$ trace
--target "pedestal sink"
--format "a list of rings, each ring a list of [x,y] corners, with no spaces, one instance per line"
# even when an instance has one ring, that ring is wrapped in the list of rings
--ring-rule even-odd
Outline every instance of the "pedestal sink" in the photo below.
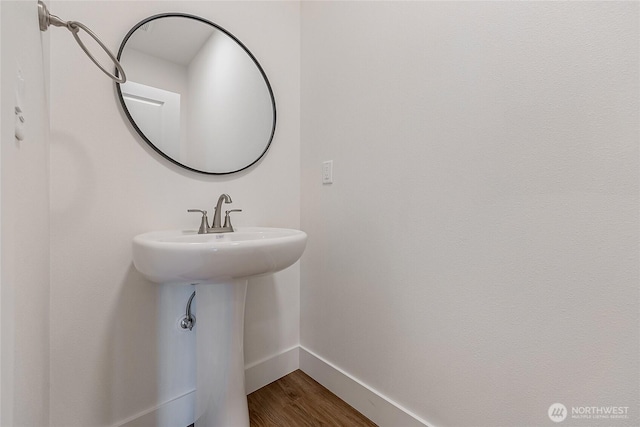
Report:
[[[193,230],[177,230],[150,232],[136,236],[133,240],[133,261],[136,269],[152,282],[196,285],[196,300],[197,310],[196,339],[197,376],[195,427],[249,427],[249,420],[244,382],[244,367],[243,340],[245,299],[248,277],[272,273],[291,266],[299,259],[305,248],[307,236],[303,231],[289,229],[252,227],[248,228],[237,228],[235,232],[215,234],[198,234]]]

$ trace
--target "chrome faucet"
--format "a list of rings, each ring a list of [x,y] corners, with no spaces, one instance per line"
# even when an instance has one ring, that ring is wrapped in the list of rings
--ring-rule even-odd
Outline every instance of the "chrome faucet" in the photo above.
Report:
[[[232,203],[232,200],[228,194],[223,194],[219,196],[215,209],[213,221],[211,229],[218,229],[222,228],[221,215],[222,209],[222,205],[224,202],[228,203]]]
[[[241,209],[234,209],[225,211],[225,217],[224,224],[222,224],[221,216],[223,203],[231,203],[232,201],[228,194],[222,194],[218,199],[215,209],[213,221],[211,228],[209,225],[206,211],[194,209],[189,209],[188,212],[198,212],[202,213],[201,223],[197,234],[221,233],[234,231],[231,221],[230,214],[233,212],[241,212]]]

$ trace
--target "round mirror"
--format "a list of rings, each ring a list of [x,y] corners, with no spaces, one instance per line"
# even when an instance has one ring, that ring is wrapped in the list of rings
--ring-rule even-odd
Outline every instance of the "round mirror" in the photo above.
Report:
[[[127,74],[127,83],[117,85],[118,94],[125,113],[140,136],[161,155],[179,165],[193,171],[209,174],[226,174],[243,170],[258,161],[266,152],[274,136],[276,119],[275,99],[266,75],[256,59],[238,39],[221,27],[200,17],[184,14],[173,13],[153,16],[140,22],[125,36],[118,53],[118,58]]]

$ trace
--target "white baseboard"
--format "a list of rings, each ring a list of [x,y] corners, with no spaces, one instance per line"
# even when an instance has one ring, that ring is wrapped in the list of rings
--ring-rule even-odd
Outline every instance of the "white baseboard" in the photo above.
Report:
[[[300,369],[364,415],[372,421],[382,427],[435,427],[375,390],[350,375],[341,369],[307,349],[301,346],[299,352],[299,363]]]
[[[245,389],[248,394],[298,369],[303,371],[375,423],[382,427],[435,427],[375,390],[326,360],[301,346],[295,346],[280,353],[264,359],[245,367]],[[169,401],[131,417],[115,425],[114,427],[185,427],[193,423],[195,403],[195,389]]]
[[[195,389],[169,401],[135,415],[115,425],[115,427],[186,427],[193,423],[195,403]]]
[[[114,425],[113,427],[186,427],[194,423],[195,389],[171,400],[130,417]],[[276,355],[269,357],[245,367],[245,389],[248,394],[298,369],[299,365],[299,347],[295,346]]]
[[[252,364],[245,366],[245,392],[249,394],[283,377],[299,368],[299,346],[295,346],[278,354],[261,360]]]

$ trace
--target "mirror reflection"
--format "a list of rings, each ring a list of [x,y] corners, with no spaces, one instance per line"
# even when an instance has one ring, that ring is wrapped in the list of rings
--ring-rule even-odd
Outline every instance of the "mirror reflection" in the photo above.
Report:
[[[255,58],[241,42],[224,29],[199,17],[181,14],[164,14],[149,18],[136,25],[123,40],[118,57],[127,74],[128,82],[117,85],[122,106],[134,127],[153,148],[168,159],[188,169],[209,174],[223,174],[235,172],[249,167],[264,155],[273,137],[276,117],[275,102],[270,85],[264,72]]]

